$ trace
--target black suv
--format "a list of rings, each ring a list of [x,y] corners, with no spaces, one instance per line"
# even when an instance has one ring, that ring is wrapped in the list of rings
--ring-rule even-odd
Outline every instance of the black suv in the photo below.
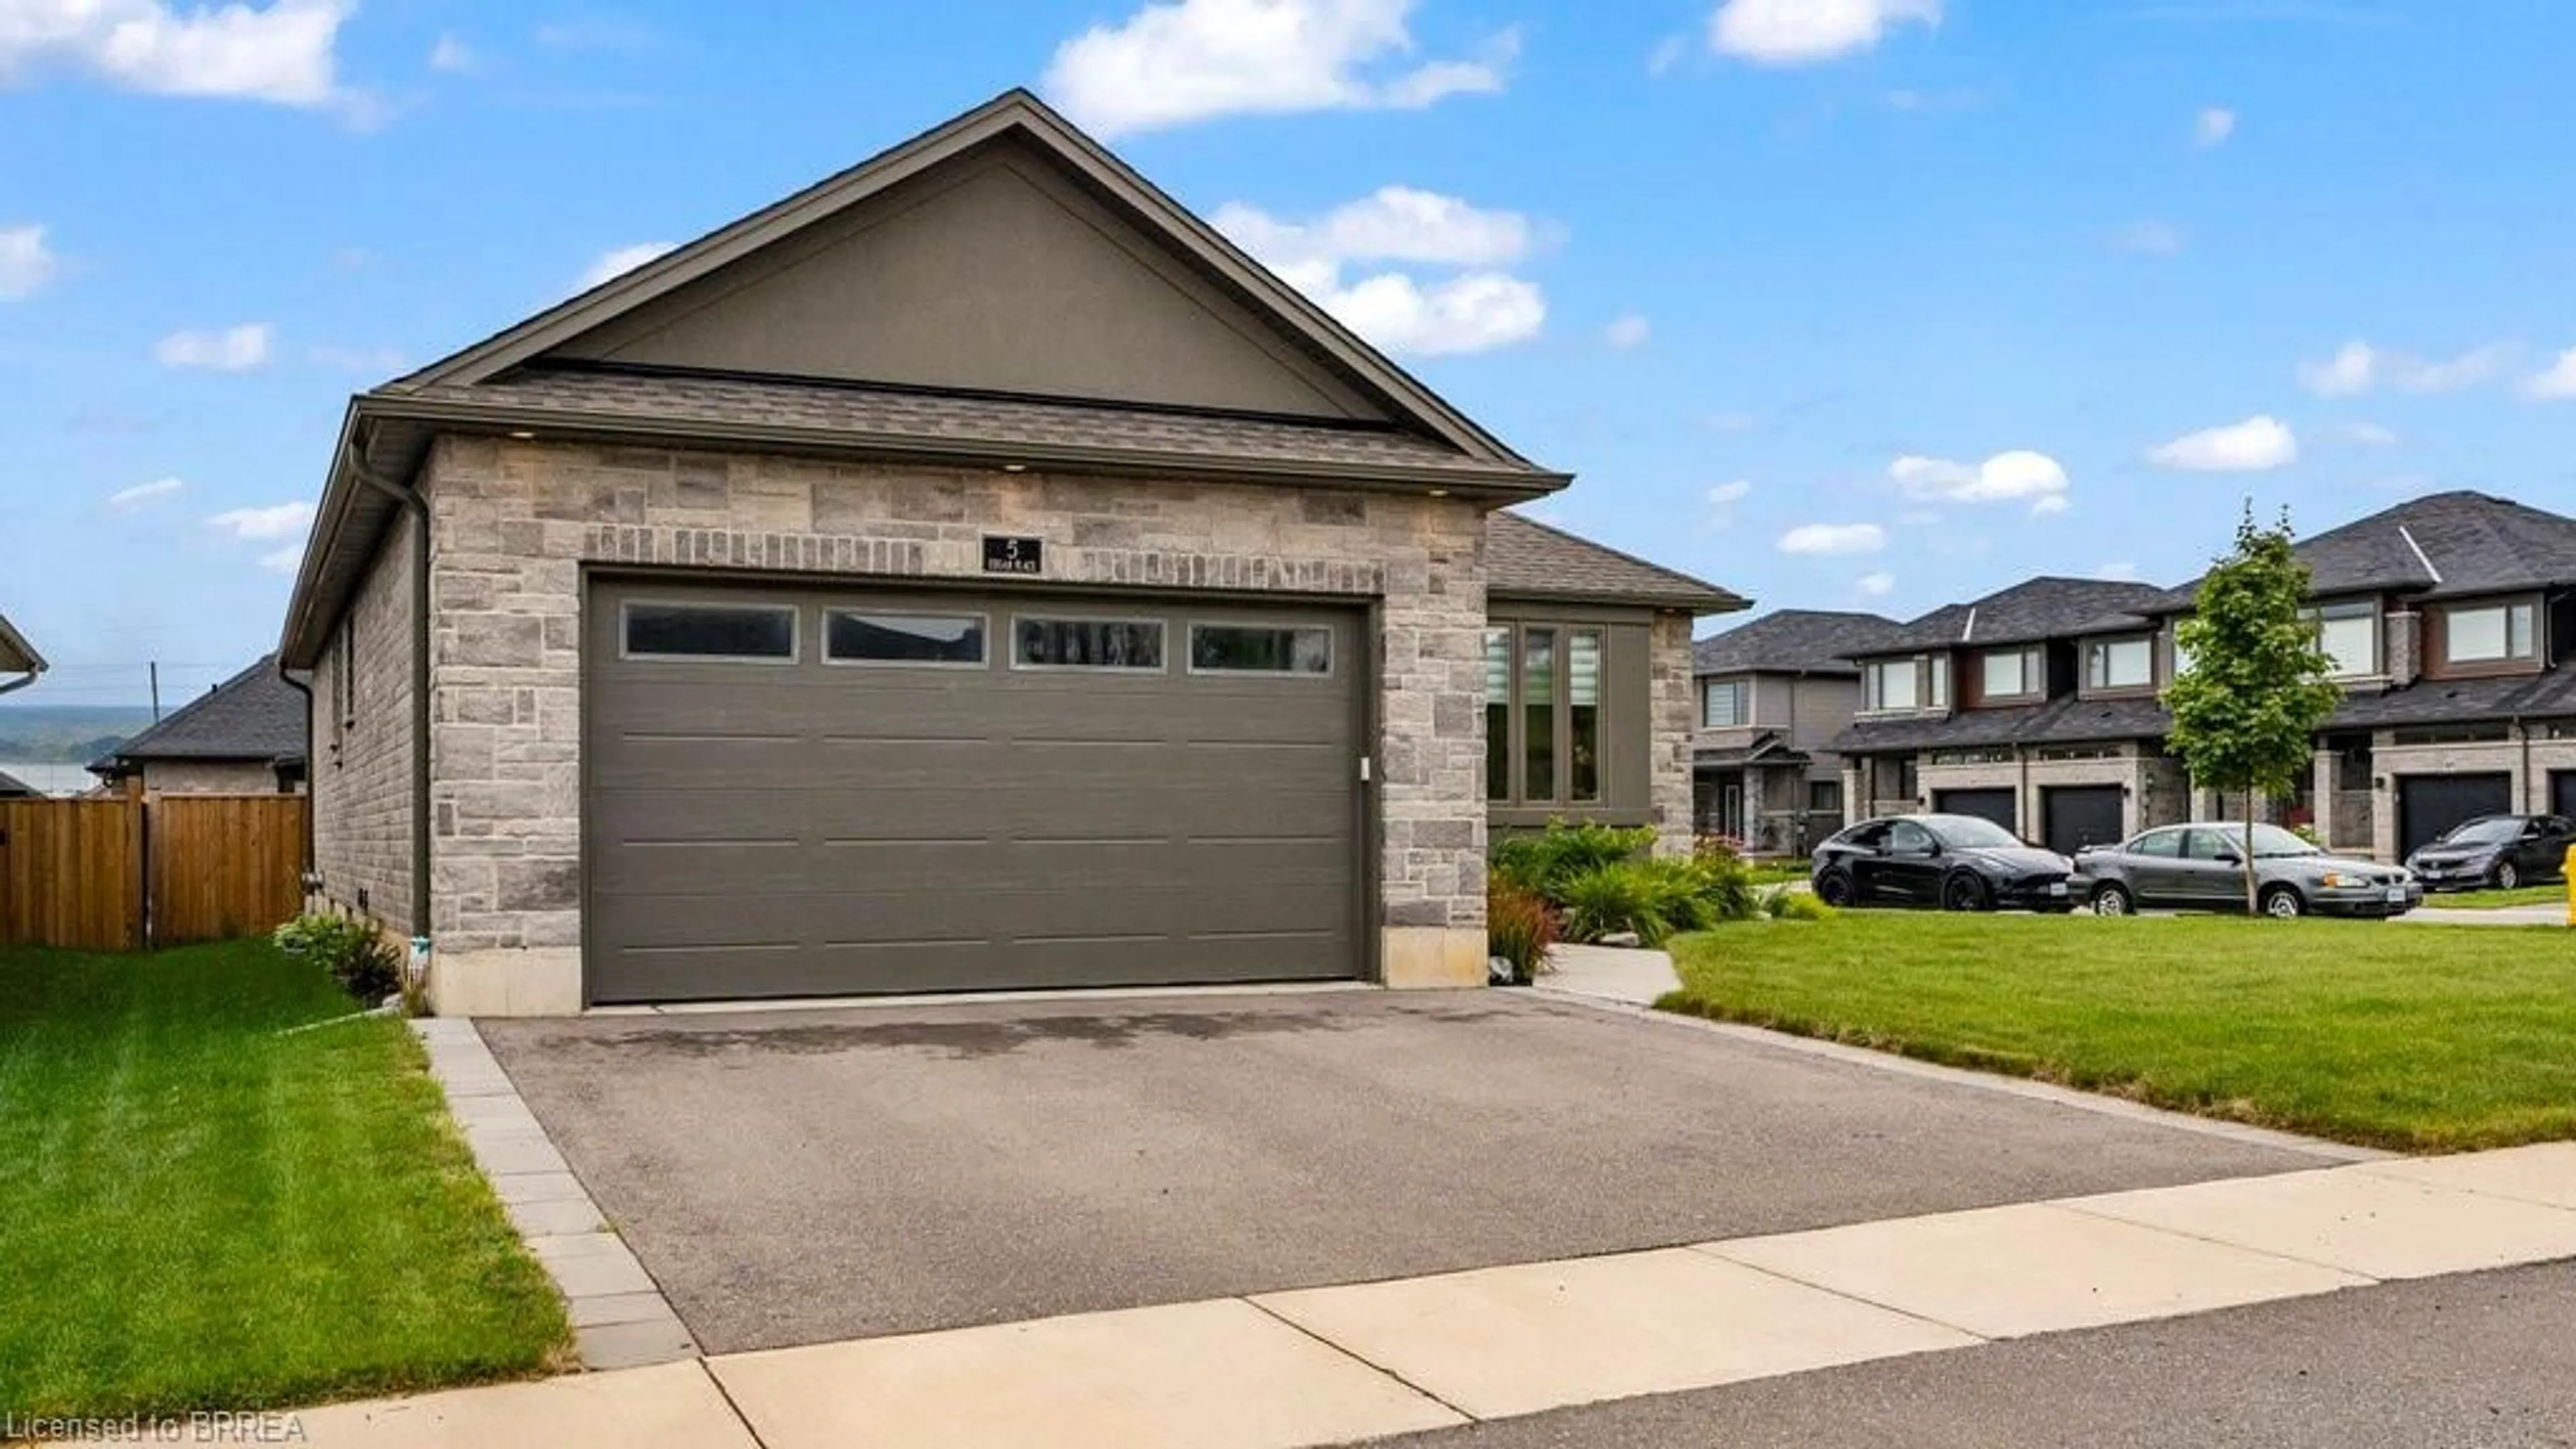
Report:
[[[2550,815],[2488,815],[2461,823],[2410,855],[2404,863],[2428,890],[2512,889],[2520,885],[2559,879],[2570,844],[2576,844],[2576,826],[2565,817]]]
[[[2061,855],[2027,844],[2002,827],[1980,817],[1926,813],[1863,821],[1827,839],[1813,854],[1812,886],[1819,899],[1832,906],[1923,906],[1955,911],[2017,908],[2064,914],[2074,906],[2069,883],[2072,864]]]

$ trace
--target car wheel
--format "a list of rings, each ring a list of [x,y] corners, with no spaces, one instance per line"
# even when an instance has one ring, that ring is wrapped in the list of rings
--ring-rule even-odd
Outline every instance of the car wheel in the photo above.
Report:
[[[2306,914],[2306,903],[2297,890],[2287,885],[2275,885],[2264,890],[2258,899],[2258,906],[2263,914],[2278,919],[2295,919]]]
[[[2521,883],[2518,868],[2512,860],[2504,860],[2499,863],[2494,873],[2494,884],[2497,889],[2510,891],[2516,889]]]
[[[2127,888],[2115,883],[2106,883],[2096,887],[2091,900],[2091,908],[2097,916],[2126,916],[2134,911],[2134,902]]]
[[[1856,896],[1854,883],[1848,874],[1840,871],[1827,871],[1815,877],[1811,887],[1816,898],[1828,906],[1836,908],[1847,908],[1854,904]]]
[[[1952,874],[1943,881],[1940,899],[1943,910],[1958,912],[1978,912],[1990,909],[1990,895],[1983,880],[1972,873],[1961,871]]]

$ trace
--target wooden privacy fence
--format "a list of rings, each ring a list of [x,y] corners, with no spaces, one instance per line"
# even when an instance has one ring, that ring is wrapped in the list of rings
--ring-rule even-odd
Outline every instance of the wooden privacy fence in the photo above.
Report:
[[[145,799],[0,801],[0,943],[111,951],[177,945],[263,933],[298,913],[307,802],[300,796],[162,796]]]

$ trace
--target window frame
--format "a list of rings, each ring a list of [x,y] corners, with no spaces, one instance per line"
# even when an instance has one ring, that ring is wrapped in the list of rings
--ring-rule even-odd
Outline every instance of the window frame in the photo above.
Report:
[[[1504,681],[1505,737],[1498,742],[1490,727],[1492,681],[1489,662],[1487,691],[1479,703],[1488,713],[1485,772],[1486,807],[1505,809],[1583,811],[1612,809],[1613,742],[1621,712],[1613,701],[1613,624],[1543,616],[1496,619],[1489,616],[1479,640],[1502,635],[1508,671]],[[1528,790],[1526,713],[1535,702],[1526,699],[1527,634],[1534,628],[1554,634],[1554,685],[1549,703],[1552,740],[1550,770],[1557,790],[1545,797],[1533,797]],[[1595,792],[1587,797],[1575,797],[1572,712],[1573,637],[1588,634],[1596,640],[1598,662],[1595,710]],[[1493,754],[1498,748],[1506,751],[1507,793],[1491,795]]]
[[[1336,678],[1341,660],[1336,630],[1329,624],[1263,619],[1193,619],[1184,620],[1184,672],[1188,675],[1281,679],[1328,680]],[[1320,672],[1291,669],[1250,669],[1215,666],[1203,667],[1196,662],[1195,642],[1200,629],[1235,629],[1295,632],[1312,631],[1325,637],[1325,668]]]
[[[2444,667],[2466,666],[2472,669],[2509,669],[2535,662],[2540,653],[2540,622],[2536,606],[2528,599],[2513,599],[2465,605],[2445,605],[2439,610],[2442,623],[2441,656]],[[2463,617],[2491,614],[2502,616],[2503,653],[2463,655],[2456,650],[2454,628]],[[2514,647],[2517,618],[2520,622],[2523,647],[2518,653]]]
[[[2125,634],[2089,638],[2084,643],[2084,691],[2094,695],[2151,691],[2156,687],[2156,648],[2153,634]],[[2111,681],[2108,665],[2113,650],[2125,646],[2133,646],[2139,651],[2143,666],[2143,677],[2130,681]],[[2097,662],[2102,666],[2097,679]]]
[[[2377,600],[2346,600],[2334,603],[2317,603],[2303,610],[2303,617],[2315,626],[2320,650],[2324,649],[2325,626],[2330,622],[2367,619],[2370,629],[2369,657],[2362,669],[2355,671],[2331,668],[2334,655],[2327,650],[2330,666],[2329,678],[2339,680],[2372,679],[2384,676],[2386,669],[2386,626],[2383,612]]]
[[[704,599],[640,596],[620,599],[617,626],[619,659],[631,663],[736,664],[791,668],[803,662],[802,645],[803,605],[795,603],[746,602],[715,602]],[[693,610],[782,613],[789,617],[788,655],[679,654],[634,650],[631,645],[633,612],[637,607]]]
[[[1707,676],[1702,679],[1700,707],[1702,729],[1724,729],[1753,727],[1753,690],[1750,681],[1741,677]],[[1721,689],[1729,691],[1737,701],[1733,719],[1720,723],[1711,717],[1709,701],[1712,694]]]
[[[1011,610],[1007,667],[1016,672],[1137,675],[1169,675],[1169,620],[1153,617],[1054,611],[1028,612]],[[1031,663],[1023,661],[1018,652],[1019,629],[1023,622],[1151,625],[1158,634],[1158,662],[1152,666],[1073,663]]]
[[[2016,701],[2029,698],[2041,692],[2044,683],[2033,678],[2035,673],[2044,675],[2044,668],[2035,672],[2036,653],[2025,645],[1991,647],[1978,655],[1979,698],[1983,701]],[[1993,668],[1997,662],[2006,658],[2013,659],[2019,682],[2017,688],[1999,691],[1993,687]]]
[[[819,610],[819,654],[822,665],[839,668],[970,670],[991,669],[992,615],[984,610],[887,609],[852,605],[827,605]],[[983,633],[977,661],[970,661],[839,658],[832,650],[831,625],[834,616],[866,618],[974,619]]]
[[[1895,658],[1874,660],[1863,662],[1863,712],[1875,714],[1919,713],[1925,711],[1927,655],[1918,654]],[[1902,704],[1887,704],[1882,679],[1890,671],[1903,672],[1910,677],[1908,701]]]

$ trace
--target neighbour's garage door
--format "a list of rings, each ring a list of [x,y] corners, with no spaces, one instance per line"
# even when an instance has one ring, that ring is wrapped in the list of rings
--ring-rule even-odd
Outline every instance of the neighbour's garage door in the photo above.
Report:
[[[1935,812],[1981,817],[2015,833],[2019,833],[2016,790],[2005,789],[1962,789],[1934,791],[1933,804]]]
[[[1349,977],[1361,970],[1358,738],[1369,652],[1358,612],[1022,594],[693,585],[626,580],[593,584],[586,628],[586,960],[589,997],[598,1002]]]
[[[2042,790],[2044,841],[2049,849],[2070,856],[2085,846],[2114,844],[2123,839],[2123,791],[2115,786],[2047,787]]]
[[[2555,772],[2552,776],[2551,797],[2551,813],[2563,817],[2576,818],[2576,770]]]
[[[2461,822],[2483,815],[2509,813],[2512,808],[2511,779],[2507,773],[2401,777],[2398,782],[2400,849],[2401,859]]]

